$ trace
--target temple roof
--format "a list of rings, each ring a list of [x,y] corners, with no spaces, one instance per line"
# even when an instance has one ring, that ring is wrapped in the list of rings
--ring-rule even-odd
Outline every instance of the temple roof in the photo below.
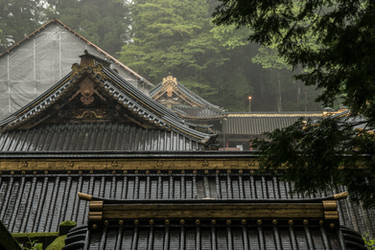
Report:
[[[72,66],[72,71],[43,94],[27,105],[4,120],[0,122],[0,131],[1,151],[5,152],[14,151],[26,152],[35,151],[53,151],[60,150],[64,151],[117,150],[128,150],[132,151],[147,150],[157,151],[174,150],[180,151],[187,150],[192,151],[203,147],[214,135],[201,132],[193,129],[173,112],[145,95],[113,71],[102,61],[86,52],[81,61],[81,65],[76,64]],[[66,144],[61,144],[62,139]]]
[[[221,117],[225,113],[224,109],[220,107],[209,102],[182,85],[182,84],[178,82],[176,78],[172,76],[168,76],[162,79],[164,80],[152,90],[150,92],[150,96],[155,100],[171,108],[178,114],[182,117],[189,119],[216,119]]]
[[[78,225],[87,225],[89,221],[89,205],[87,201],[79,199],[77,193],[82,192],[94,196],[112,200],[125,200],[131,202],[145,202],[156,201],[173,203],[184,202],[222,202],[232,205],[231,201],[242,202],[253,201],[291,204],[296,201],[307,203],[313,199],[322,200],[333,195],[322,193],[310,196],[292,193],[293,184],[284,181],[277,176],[255,175],[249,171],[245,171],[240,174],[236,170],[229,174],[225,170],[208,172],[187,170],[183,171],[126,171],[104,171],[92,173],[88,171],[51,171],[47,172],[41,171],[21,173],[3,173],[0,177],[0,219],[10,232],[50,232],[57,231],[60,223],[65,220],[71,220],[76,221]],[[338,219],[339,225],[344,225],[363,234],[375,235],[375,213],[373,209],[365,209],[359,204],[354,203],[346,198],[337,202]],[[304,218],[296,217],[294,213],[289,213],[290,219],[294,219],[296,223],[302,223]],[[272,219],[258,215],[258,219],[272,222]],[[343,188],[339,188],[334,192],[343,192]],[[318,218],[314,218],[311,222],[321,220]]]
[[[361,236],[354,232],[346,228],[342,228],[335,230],[330,230],[318,225],[298,225],[294,226],[262,225],[194,225],[187,225],[171,224],[166,226],[150,225],[128,225],[106,226],[101,230],[94,230],[90,231],[87,227],[80,227],[72,231],[65,240],[66,246],[63,250],[74,249],[122,249],[126,248],[133,249],[205,249],[258,250],[265,249],[269,250],[298,249],[324,249],[347,250],[365,250]]]
[[[239,135],[260,135],[266,132],[271,132],[276,129],[280,129],[291,125],[300,119],[310,119],[314,120],[321,119],[325,114],[322,112],[287,112],[281,113],[253,112],[251,113],[227,113],[223,121],[223,128],[222,133],[226,134]]]
[[[27,130],[23,130],[0,133],[0,152],[4,153],[9,152],[51,152],[108,151],[151,151],[195,151],[201,149],[202,145],[196,141],[176,132],[158,129],[145,129],[135,126],[117,123],[88,123],[86,124],[68,124],[44,126]]]

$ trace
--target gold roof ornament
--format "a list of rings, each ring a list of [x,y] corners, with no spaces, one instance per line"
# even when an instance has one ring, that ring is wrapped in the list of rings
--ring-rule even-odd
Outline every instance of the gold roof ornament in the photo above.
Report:
[[[163,78],[162,82],[163,86],[166,90],[167,94],[168,97],[172,97],[174,88],[177,87],[178,82],[177,81],[176,77],[171,76],[173,75],[168,75],[168,76]]]

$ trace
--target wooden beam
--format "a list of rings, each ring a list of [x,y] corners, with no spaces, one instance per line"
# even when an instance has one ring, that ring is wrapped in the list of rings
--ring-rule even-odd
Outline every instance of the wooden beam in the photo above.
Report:
[[[256,159],[242,158],[225,159],[219,158],[202,158],[198,159],[190,158],[171,159],[161,158],[152,159],[148,158],[146,159],[141,158],[137,159],[57,159],[0,159],[0,171],[67,171],[84,170],[88,171],[105,170],[118,170],[122,171],[129,170],[209,170],[234,170],[238,169],[247,170],[255,170],[259,169],[259,164]]]
[[[296,203],[292,204],[284,203],[266,203],[262,204],[257,203],[249,204],[245,203],[232,205],[231,203],[223,204],[191,204],[188,203],[184,204],[105,204],[103,207],[103,219],[141,219],[152,218],[156,219],[175,218],[184,218],[188,219],[195,218],[199,219],[204,218],[237,218],[260,219],[258,218],[269,219],[288,219],[292,218],[305,219],[319,219],[324,217],[324,210],[321,203]]]

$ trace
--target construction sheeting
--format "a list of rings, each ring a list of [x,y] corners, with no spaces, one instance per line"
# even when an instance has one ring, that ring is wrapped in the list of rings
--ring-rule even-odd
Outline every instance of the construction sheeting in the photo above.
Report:
[[[89,44],[58,23],[52,23],[30,38],[8,53],[3,54],[0,58],[0,120],[8,116],[34,99],[59,80],[71,70],[72,63],[79,63],[79,55],[82,55],[85,48],[90,53],[105,59],[107,57],[99,51],[93,46]],[[147,88],[142,82],[117,64],[112,64],[112,68],[116,69],[121,76],[143,91]]]

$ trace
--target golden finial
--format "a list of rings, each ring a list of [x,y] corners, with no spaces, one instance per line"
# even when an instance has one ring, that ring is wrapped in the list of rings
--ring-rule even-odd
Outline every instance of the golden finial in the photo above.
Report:
[[[177,84],[177,79],[171,75],[167,75],[169,76],[163,78],[162,83],[163,87],[166,89],[167,95],[168,97],[172,97],[174,88],[176,87],[178,83]]]

